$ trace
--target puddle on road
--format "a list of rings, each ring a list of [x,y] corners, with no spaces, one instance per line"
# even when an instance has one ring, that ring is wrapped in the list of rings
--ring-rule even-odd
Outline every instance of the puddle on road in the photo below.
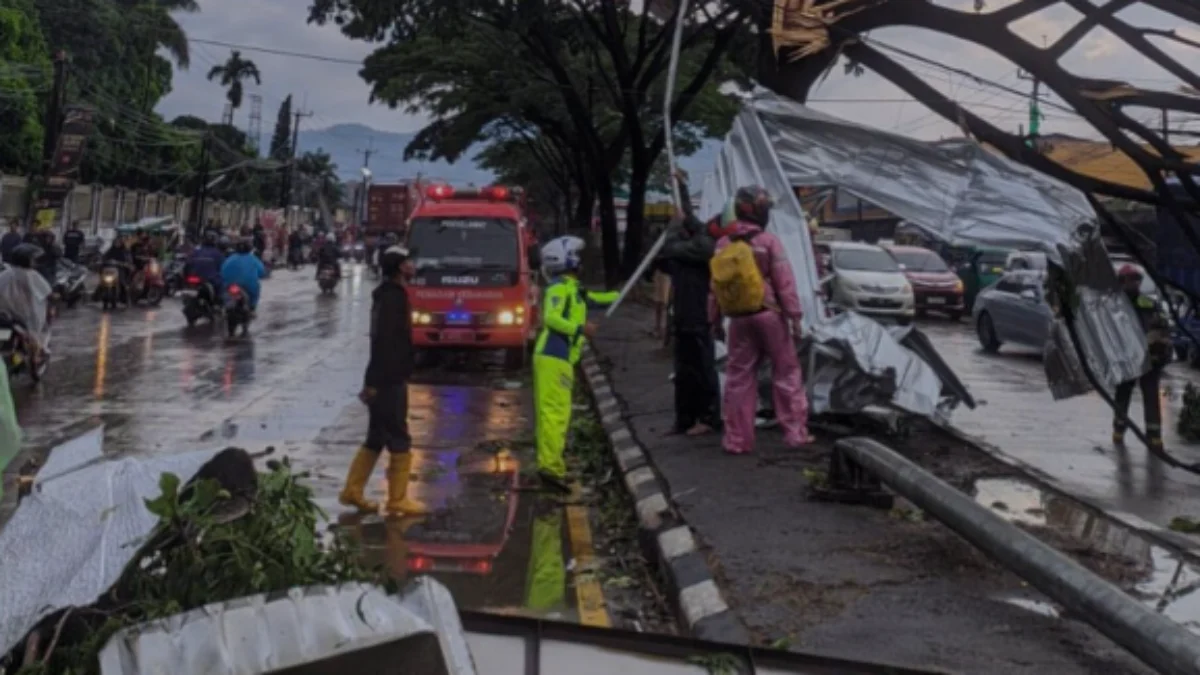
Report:
[[[1183,559],[1171,550],[1150,542],[1139,534],[1107,518],[1101,517],[1069,500],[1020,479],[981,479],[975,483],[975,501],[1010,522],[1049,530],[1100,553],[1133,561],[1137,568],[1136,578],[1120,585],[1132,596],[1196,634],[1200,631],[1200,567]],[[1058,616],[1059,609],[1047,602],[1025,598],[1006,597],[999,600],[1045,616]]]

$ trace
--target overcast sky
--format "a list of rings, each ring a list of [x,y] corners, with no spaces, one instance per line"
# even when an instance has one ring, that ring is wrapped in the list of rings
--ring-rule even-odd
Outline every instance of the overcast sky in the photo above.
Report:
[[[361,123],[383,131],[412,132],[426,121],[380,105],[369,105],[369,88],[358,78],[356,65],[304,59],[248,50],[244,54],[256,62],[263,76],[263,86],[249,89],[263,97],[263,138],[269,136],[280,101],[290,92],[315,115],[304,122],[313,128],[342,123]],[[344,39],[334,26],[320,27],[306,25],[307,0],[199,0],[203,11],[178,17],[191,38],[312,54],[358,62],[372,50],[372,46]],[[1001,87],[1029,92],[1030,83],[1018,78],[1016,70],[994,54],[974,46],[909,29],[891,29],[869,36],[884,51],[897,47],[971,72],[981,80],[968,78],[891,53],[939,89],[1003,127],[1014,130],[1027,119],[1028,100]],[[848,119],[926,139],[957,135],[957,131],[894,87],[869,73],[860,77],[846,76],[839,66],[813,94],[814,107]],[[1080,74],[1125,80],[1146,88],[1173,89],[1181,83],[1128,48],[1106,31],[1096,30],[1068,55],[1065,64]],[[173,92],[161,103],[159,110],[169,118],[183,113],[218,120],[224,105],[223,90],[205,77],[211,67],[227,58],[230,48],[193,41],[191,69],[176,73]],[[1057,5],[1011,27],[1017,34],[1036,43],[1054,40],[1074,23],[1079,14]],[[1055,107],[1053,96],[1044,109],[1043,133],[1059,132],[1092,135],[1078,118]],[[1118,15],[1148,27],[1177,28],[1180,22],[1150,9],[1135,8]],[[1158,43],[1194,70],[1200,71],[1200,50],[1165,42]],[[1179,34],[1200,41],[1200,27],[1184,26]],[[238,111],[236,122],[243,129],[248,122],[249,104]],[[974,0],[937,0],[941,4],[970,7]],[[987,0],[989,11],[1016,0]],[[1158,126],[1158,114],[1146,112],[1137,116]],[[1172,124],[1200,130],[1200,124],[1180,119]]]

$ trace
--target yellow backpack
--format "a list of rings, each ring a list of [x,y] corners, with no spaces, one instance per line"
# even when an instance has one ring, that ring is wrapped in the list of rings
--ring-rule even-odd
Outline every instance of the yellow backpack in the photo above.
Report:
[[[762,274],[758,267],[750,242],[759,232],[752,232],[747,235],[731,237],[731,242],[711,259],[710,265],[712,288],[722,314],[728,316],[734,316],[754,314],[762,310],[765,304],[765,282]]]

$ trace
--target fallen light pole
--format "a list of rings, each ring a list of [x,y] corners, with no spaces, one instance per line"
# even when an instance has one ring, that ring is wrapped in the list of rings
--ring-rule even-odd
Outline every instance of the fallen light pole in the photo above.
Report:
[[[836,441],[830,483],[836,483],[847,464],[870,474],[940,521],[983,552],[1080,617],[1153,668],[1170,675],[1194,675],[1200,672],[1200,639],[1176,623],[1144,606],[1108,582],[1022,530],[975,503],[972,499],[923,470],[890,448],[868,438],[854,437]]]

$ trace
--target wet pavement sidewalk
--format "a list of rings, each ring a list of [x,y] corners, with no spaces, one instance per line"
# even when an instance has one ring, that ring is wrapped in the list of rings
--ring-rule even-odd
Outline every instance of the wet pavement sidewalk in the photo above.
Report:
[[[1030,350],[1005,347],[997,354],[984,354],[969,323],[929,320],[919,326],[981,404],[975,410],[959,409],[952,415],[952,425],[1057,484],[1061,489],[1096,506],[1135,528],[1152,531],[1164,529],[1178,515],[1200,520],[1200,476],[1163,464],[1129,433],[1125,449],[1111,444],[1112,410],[1096,393],[1055,402],[1048,389],[1040,355]],[[1164,441],[1169,451],[1184,462],[1200,462],[1200,446],[1188,446],[1177,436],[1176,425],[1185,383],[1200,380],[1198,373],[1181,362],[1169,365],[1162,387]],[[1135,393],[1129,416],[1141,427],[1142,413],[1140,393]],[[1200,538],[1192,537],[1193,544],[1200,552]]]
[[[18,413],[29,451],[37,453],[100,423],[105,424],[104,452],[113,455],[175,453],[202,447],[237,446],[253,452],[274,449],[262,462],[287,456],[294,467],[307,472],[317,500],[333,522],[360,542],[369,562],[382,564],[396,578],[425,573],[434,575],[450,587],[461,607],[597,624],[609,621],[603,597],[580,612],[581,588],[594,593],[596,585],[582,578],[575,560],[595,559],[586,508],[575,518],[571,506],[512,489],[523,467],[530,462],[531,394],[527,376],[475,362],[420,375],[410,387],[410,422],[415,452],[410,495],[435,511],[427,517],[402,519],[352,515],[335,501],[351,459],[365,436],[368,414],[356,397],[367,361],[370,289],[361,266],[350,266],[337,297],[319,297],[311,271],[278,271],[264,286],[262,303],[249,340],[228,341],[204,327],[186,330],[177,300],[167,300],[159,309],[130,309],[106,315],[89,306],[65,315],[55,331],[62,334],[46,384],[18,391]],[[387,488],[382,457],[369,486],[371,496],[382,500]]]
[[[1143,666],[1088,626],[1041,611],[1046,599],[996,566],[940,524],[864,507],[810,501],[805,473],[827,468],[828,441],[795,452],[785,449],[778,431],[760,432],[755,454],[735,457],[721,452],[718,436],[695,438],[665,435],[673,422],[670,357],[647,334],[653,313],[631,305],[603,324],[594,344],[639,441],[667,483],[673,503],[696,534],[730,606],[760,643],[784,639],[796,648],[838,656],[966,673],[1145,673]]]

